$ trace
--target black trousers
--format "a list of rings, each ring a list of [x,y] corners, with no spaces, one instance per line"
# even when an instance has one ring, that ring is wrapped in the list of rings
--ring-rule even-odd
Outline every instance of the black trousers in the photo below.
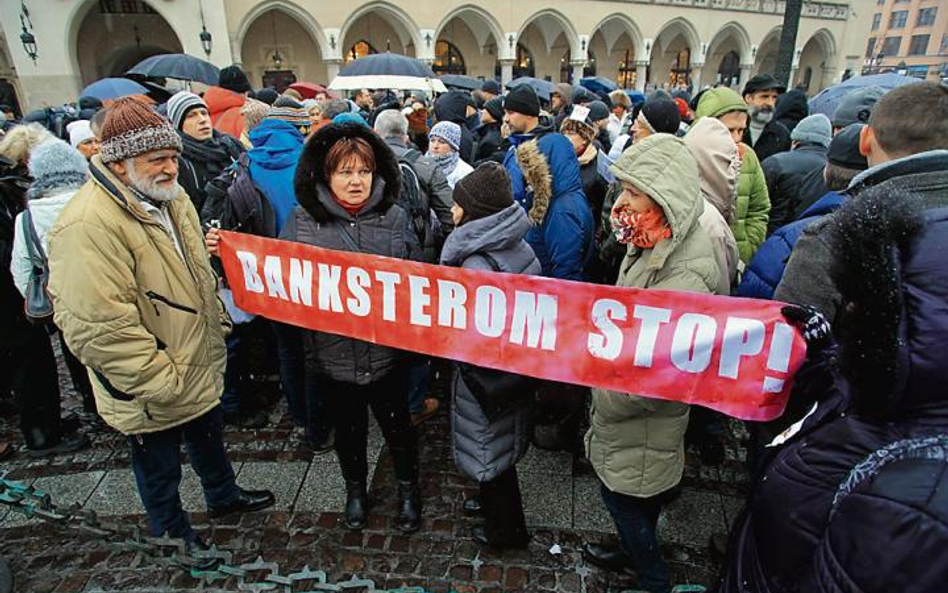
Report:
[[[485,535],[492,544],[503,547],[520,547],[527,544],[529,537],[526,526],[520,489],[515,466],[511,467],[491,480],[480,483],[480,496],[485,522]]]
[[[416,431],[410,422],[407,397],[408,383],[408,367],[403,365],[376,382],[366,385],[337,381],[326,376],[320,376],[318,382],[327,411],[335,430],[335,448],[344,479],[348,482],[367,484],[367,455],[368,409],[371,408],[393,457],[396,478],[401,481],[417,482],[418,472],[418,456]]]
[[[20,427],[28,449],[40,449],[55,446],[61,437],[61,399],[58,381],[57,366],[49,334],[44,326],[24,325],[16,329],[21,339],[0,348],[0,363],[9,373],[9,384],[20,419]]]
[[[90,380],[87,369],[72,353],[68,347],[61,331],[57,332],[65,363],[67,367],[73,387],[82,399],[84,412],[95,413],[97,410]]]

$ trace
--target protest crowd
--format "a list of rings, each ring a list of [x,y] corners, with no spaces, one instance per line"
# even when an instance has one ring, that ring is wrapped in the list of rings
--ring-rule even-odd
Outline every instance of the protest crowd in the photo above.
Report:
[[[0,244],[3,256],[2,398],[13,401],[22,435],[3,435],[0,456],[54,456],[88,448],[87,424],[126,435],[135,479],[152,534],[184,538],[191,549],[208,549],[181,506],[181,443],[200,479],[211,520],[273,506],[273,492],[241,488],[228,458],[224,425],[258,429],[269,420],[248,379],[253,351],[270,353],[301,445],[316,456],[334,452],[346,487],[344,525],[362,530],[372,513],[366,448],[370,409],[394,461],[399,531],[413,534],[423,525],[418,426],[437,414],[449,414],[454,464],[479,487],[463,510],[484,520],[471,534],[480,545],[502,550],[525,548],[529,542],[516,465],[530,446],[570,452],[587,460],[601,484],[601,502],[613,519],[618,546],[590,540],[583,545],[584,561],[603,570],[636,575],[642,592],[695,591],[672,582],[656,531],[660,514],[681,486],[686,446],[695,446],[705,464],[721,464],[727,417],[704,406],[543,380],[271,320],[240,309],[223,271],[221,230],[335,250],[486,272],[534,276],[620,287],[775,300],[806,341],[806,356],[783,415],[768,422],[747,422],[750,494],[720,549],[723,559],[715,591],[736,592],[942,591],[948,578],[948,398],[940,391],[948,377],[948,175],[948,87],[925,81],[890,89],[860,88],[845,95],[832,115],[807,114],[806,97],[769,74],[754,75],[739,91],[723,86],[629,94],[556,84],[548,98],[526,83],[503,89],[491,79],[476,90],[434,94],[381,88],[306,97],[292,90],[254,89],[241,69],[232,65],[202,94],[181,90],[162,103],[146,97],[79,98],[75,117],[59,134],[31,116],[5,124],[0,142]],[[54,342],[83,403],[83,414],[63,415]]]

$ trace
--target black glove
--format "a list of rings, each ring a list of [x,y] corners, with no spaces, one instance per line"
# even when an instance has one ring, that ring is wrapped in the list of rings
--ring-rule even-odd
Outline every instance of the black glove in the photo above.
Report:
[[[822,313],[814,307],[806,305],[787,305],[780,309],[785,318],[800,331],[808,347],[808,351],[825,348],[833,344],[833,336],[830,323]]]

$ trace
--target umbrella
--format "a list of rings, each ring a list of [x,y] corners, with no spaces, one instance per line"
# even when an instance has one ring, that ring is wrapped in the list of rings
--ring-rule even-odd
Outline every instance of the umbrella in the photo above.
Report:
[[[626,89],[624,92],[629,98],[632,102],[633,106],[641,105],[645,103],[646,98],[644,93],[638,90]]]
[[[896,73],[886,73],[873,75],[857,76],[849,79],[839,84],[826,88],[809,101],[809,108],[810,114],[822,113],[831,119],[843,97],[852,91],[868,87],[878,87],[886,91],[903,85],[921,82],[918,78],[900,75]]]
[[[129,95],[143,94],[148,92],[148,89],[135,81],[124,78],[104,78],[93,83],[84,88],[79,96],[88,96],[95,97],[101,100],[113,99],[123,97]]]
[[[604,77],[596,76],[581,78],[579,84],[592,92],[599,94],[607,94],[617,89],[618,87],[616,83]]]
[[[482,82],[469,76],[461,75],[445,74],[440,77],[442,81],[448,89],[473,90],[480,89]]]
[[[332,90],[353,90],[362,88],[398,90],[420,90],[446,93],[447,89],[442,81],[436,78],[430,67],[420,60],[399,54],[384,53],[369,55],[355,60],[345,67],[331,83],[328,88]]]
[[[187,54],[160,54],[146,59],[140,62],[127,73],[162,78],[169,78],[188,81],[195,81],[210,85],[217,85],[219,80],[219,69],[210,63]]]
[[[314,99],[318,94],[327,92],[326,86],[307,82],[297,82],[290,85],[288,88],[295,90],[300,93],[303,99]]]
[[[511,81],[506,86],[508,90],[523,85],[527,85],[533,88],[539,98],[545,101],[549,101],[553,90],[553,83],[545,80],[524,76]]]

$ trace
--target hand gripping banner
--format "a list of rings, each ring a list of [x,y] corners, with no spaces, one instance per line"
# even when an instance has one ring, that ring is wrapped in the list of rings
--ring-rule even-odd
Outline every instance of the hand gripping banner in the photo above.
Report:
[[[247,312],[310,329],[351,337],[401,349],[557,381],[706,406],[737,418],[761,421],[776,418],[783,412],[795,372],[805,359],[805,343],[797,331],[783,320],[778,302],[666,291],[620,288],[538,277],[452,268],[371,255],[345,252],[221,231],[220,254],[236,304]]]

